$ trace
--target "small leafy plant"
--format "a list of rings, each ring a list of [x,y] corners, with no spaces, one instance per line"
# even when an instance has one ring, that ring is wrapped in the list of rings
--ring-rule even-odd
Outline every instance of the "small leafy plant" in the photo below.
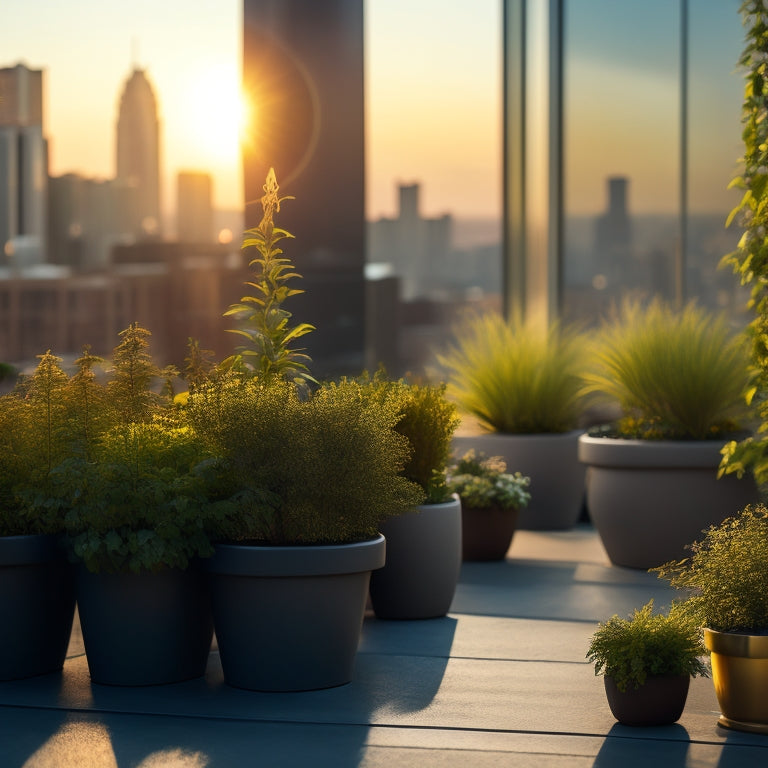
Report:
[[[198,387],[189,396],[189,411],[193,426],[206,439],[210,451],[219,458],[218,498],[229,500],[237,509],[235,516],[217,530],[219,539],[279,545],[294,544],[326,544],[365,540],[377,535],[382,520],[405,512],[423,502],[424,494],[419,486],[404,477],[403,471],[411,450],[406,438],[394,430],[401,416],[394,397],[378,403],[365,396],[362,383],[351,381],[324,384],[307,397],[301,395],[291,381],[275,378],[267,382],[233,373]]]
[[[530,500],[529,486],[531,479],[518,472],[508,474],[506,464],[501,457],[488,457],[481,452],[469,450],[449,469],[447,485],[450,491],[459,495],[465,509],[482,509],[496,506],[505,509],[520,509],[526,507]]]
[[[619,436],[650,439],[714,439],[735,432],[746,415],[745,393],[749,384],[749,357],[743,338],[731,332],[724,317],[710,315],[692,303],[678,313],[661,301],[656,299],[645,307],[636,301],[627,300],[614,320],[605,324],[593,348],[593,367],[585,375],[587,392],[599,393],[618,404],[624,415],[618,426]]]
[[[472,317],[456,331],[454,343],[437,359],[448,372],[448,393],[463,411],[474,416],[488,430],[505,433],[557,433],[569,431],[576,427],[584,405],[581,376],[584,344],[582,336],[572,328],[556,325],[545,328],[513,321],[507,322],[499,315],[491,313]]]
[[[708,669],[702,658],[706,653],[698,624],[677,605],[673,605],[668,614],[653,614],[653,599],[625,620],[616,615],[600,625],[592,637],[586,657],[594,664],[596,676],[602,674],[612,677],[619,691],[626,691],[631,687],[636,690],[652,675],[681,676],[708,676]]]
[[[263,214],[260,224],[255,228],[247,231],[242,247],[245,254],[256,253],[248,265],[254,269],[253,278],[245,284],[256,290],[256,295],[245,296],[225,312],[225,316],[237,316],[241,322],[241,327],[231,331],[245,338],[249,344],[239,348],[239,353],[225,361],[225,366],[233,366],[267,381],[277,377],[293,381],[302,388],[309,383],[316,383],[309,373],[310,358],[300,349],[293,348],[293,342],[315,329],[306,323],[290,326],[291,313],[282,306],[287,299],[304,291],[289,286],[289,282],[299,277],[279,246],[280,241],[294,236],[285,230],[275,226],[274,219],[284,201],[293,198],[285,196],[280,197],[274,169],[270,169],[264,187],[264,195],[261,199]]]
[[[762,634],[768,632],[768,508],[762,504],[746,507],[741,513],[707,529],[703,539],[690,545],[692,555],[686,559],[667,563],[653,570],[673,586],[690,592],[690,596],[681,603],[684,610],[701,625],[717,631]]]

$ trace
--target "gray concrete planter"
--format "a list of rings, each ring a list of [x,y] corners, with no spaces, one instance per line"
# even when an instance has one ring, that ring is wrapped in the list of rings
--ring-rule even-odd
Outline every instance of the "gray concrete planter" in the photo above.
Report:
[[[20,679],[62,670],[71,633],[75,604],[74,569],[69,564],[55,537],[38,535],[0,537],[0,661],[0,680]]]
[[[748,504],[758,500],[757,490],[751,476],[739,480],[733,475],[717,479],[723,441],[642,441],[583,435],[579,440],[579,458],[587,467],[587,505],[591,519],[613,564],[632,568],[649,569],[675,559],[681,559],[691,554],[685,546],[702,538],[702,530],[738,512]]]
[[[207,575],[200,568],[166,569],[153,573],[91,573],[81,566],[77,580],[79,612],[89,671],[93,682],[108,685],[135,686],[174,683],[202,676],[205,672],[212,640],[213,628]]]
[[[518,471],[531,478],[530,492],[531,500],[526,508],[520,509],[516,529],[541,530],[558,530],[572,528],[578,520],[582,510],[584,496],[585,468],[579,461],[577,455],[578,440],[583,431],[575,430],[567,433],[541,434],[512,434],[494,433],[472,436],[455,436],[452,443],[454,456],[460,456],[472,448],[491,456],[501,456],[507,462],[507,470],[512,473]]]
[[[768,635],[752,635],[740,633],[720,632],[705,628],[704,634],[705,645],[711,653],[712,678],[721,712],[719,725],[731,729],[756,733],[768,734],[768,698],[765,693],[768,688]]]
[[[386,546],[384,536],[372,540],[341,545],[303,546],[261,546],[219,544],[207,566],[212,576],[214,623],[225,681],[234,687],[265,691],[299,691],[335,687],[351,681],[364,614],[371,572],[384,566]]]
[[[456,495],[450,502],[420,506],[417,511],[387,520],[380,527],[387,540],[387,557],[385,567],[372,574],[370,588],[371,603],[377,617],[384,619],[424,619],[445,616],[449,610],[456,590],[462,559],[462,530],[461,503]]]

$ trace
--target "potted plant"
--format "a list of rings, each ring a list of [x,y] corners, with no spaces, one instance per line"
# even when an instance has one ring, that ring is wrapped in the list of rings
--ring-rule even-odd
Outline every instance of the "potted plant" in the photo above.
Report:
[[[62,516],[50,508],[37,509],[31,502],[30,493],[43,484],[55,462],[60,459],[69,441],[67,395],[70,380],[60,366],[61,360],[48,352],[42,356],[34,374],[18,384],[15,390],[0,397],[0,609],[3,619],[0,629],[0,680],[18,679],[56,671],[62,669],[70,637],[75,607],[74,575],[60,541],[63,528]]]
[[[528,488],[530,480],[518,472],[512,474],[507,472],[505,462],[499,457],[487,457],[483,454],[470,450],[448,469],[448,489],[460,497],[462,510],[462,543],[463,561],[486,561],[503,559],[510,547],[514,533],[519,510],[527,505],[530,499]]]
[[[720,725],[735,729],[768,734],[768,702],[765,693],[768,682],[768,509],[762,504],[747,507],[737,515],[707,529],[702,539],[692,544],[690,557],[664,564],[654,570],[674,586],[691,593],[681,604],[682,609],[704,629],[704,641],[711,655],[712,677],[721,712]]]
[[[191,422],[215,456],[216,497],[233,505],[236,512],[217,529],[215,553],[207,565],[212,575],[214,622],[225,682],[247,689],[291,691],[331,687],[351,681],[371,572],[385,564],[385,541],[378,531],[382,520],[410,509],[424,498],[419,488],[400,474],[409,455],[408,441],[393,429],[400,416],[394,403],[373,402],[363,396],[361,385],[353,380],[314,386],[306,356],[292,345],[311,326],[293,326],[282,302],[297,291],[288,285],[296,275],[276,244],[289,235],[273,223],[282,202],[273,170],[269,173],[262,200],[263,216],[259,226],[247,234],[243,247],[254,254],[252,286],[259,292],[233,308],[245,327],[248,346],[190,391],[188,405]]]
[[[605,324],[593,347],[593,366],[585,375],[588,391],[599,393],[619,405],[623,416],[616,424],[588,431],[579,438],[579,457],[587,466],[587,508],[610,559],[615,565],[647,569],[684,555],[684,548],[702,529],[727,517],[757,497],[752,478],[737,479],[735,475],[717,479],[723,443],[741,428],[747,415],[744,394],[749,383],[748,353],[743,338],[731,332],[725,318],[709,314],[692,303],[679,312],[657,299],[646,305],[627,300],[615,320]]]
[[[160,373],[148,354],[148,332],[135,323],[121,333],[121,343],[114,349],[112,378],[103,386],[92,379],[81,384],[79,395],[91,435],[87,451],[73,452],[53,467],[36,505],[60,510],[72,559],[78,563],[77,597],[88,666],[93,682],[116,685],[143,685],[176,682],[204,675],[212,637],[212,620],[206,577],[195,561],[213,553],[207,530],[225,507],[209,503],[203,466],[207,457],[202,442],[184,422],[182,412],[171,409],[170,398],[159,395],[150,387]]]
[[[514,321],[507,322],[498,313],[472,317],[456,331],[455,342],[437,359],[448,372],[448,393],[458,404],[461,411],[477,421],[483,434],[459,434],[453,438],[454,453],[461,456],[470,448],[501,459],[531,479],[532,501],[519,515],[518,528],[565,529],[573,526],[579,518],[583,505],[585,468],[577,460],[577,441],[580,434],[579,423],[584,407],[582,371],[584,367],[584,337],[572,327],[554,324],[548,327]],[[557,482],[551,478],[554,465],[557,469]]]
[[[667,614],[653,614],[653,599],[625,620],[616,615],[600,625],[592,637],[586,658],[595,664],[595,675],[603,674],[606,694],[611,711],[620,723],[632,726],[670,725],[680,719],[685,705],[691,677],[708,676],[708,669],[701,657],[706,655],[698,623],[677,605],[673,605]]]
[[[371,604],[377,617],[384,619],[421,619],[442,617],[449,611],[455,592],[461,565],[461,502],[447,487],[445,475],[450,452],[451,437],[458,424],[455,405],[447,400],[444,385],[417,384],[404,381],[388,381],[381,371],[374,379],[361,385],[371,402],[392,403],[398,415],[394,429],[405,438],[411,453],[401,475],[423,491],[424,502],[408,514],[389,518],[380,527],[387,541],[387,561],[384,567],[372,574],[370,589]]]

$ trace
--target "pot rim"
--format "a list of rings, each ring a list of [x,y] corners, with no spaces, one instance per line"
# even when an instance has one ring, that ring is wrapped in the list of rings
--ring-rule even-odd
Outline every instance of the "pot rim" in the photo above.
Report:
[[[721,451],[726,441],[722,440],[646,440],[619,438],[604,436],[596,437],[584,434],[578,438],[578,457],[580,462],[592,466],[622,468],[684,468],[717,469],[722,459]]]
[[[25,534],[27,535],[0,536],[0,565],[7,566],[17,566],[44,562],[59,559],[65,559],[64,549],[59,546],[59,537],[53,534]]]
[[[705,647],[713,653],[730,656],[759,659],[768,659],[768,634],[753,634],[742,632],[726,632],[704,628],[704,639]]]
[[[336,575],[369,571],[384,567],[386,547],[384,536],[380,534],[373,539],[334,545],[259,545],[228,543],[215,544],[215,554],[205,562],[206,570],[219,575],[277,578]]]

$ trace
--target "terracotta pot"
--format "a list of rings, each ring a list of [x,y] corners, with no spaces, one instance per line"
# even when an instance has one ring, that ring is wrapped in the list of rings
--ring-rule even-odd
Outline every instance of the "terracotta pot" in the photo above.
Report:
[[[717,471],[721,457],[722,441],[660,441],[630,440],[582,435],[579,439],[579,459],[587,465],[586,498],[590,517],[613,564],[646,570],[690,555],[685,546],[702,538],[702,530],[740,511],[745,506],[759,499],[752,476],[739,479],[732,475],[717,479]]]
[[[371,571],[383,567],[386,547],[384,536],[372,540],[339,545],[263,546],[219,544],[207,565],[212,575],[214,623],[225,681],[234,687],[266,691],[299,691],[334,687],[350,682],[362,627]]]
[[[721,713],[719,724],[730,729],[768,734],[768,635],[756,635],[722,632],[704,629],[704,643],[711,654],[712,677]]]
[[[472,448],[489,456],[500,456],[506,461],[508,473],[518,472],[531,478],[530,488],[531,499],[528,505],[518,513],[517,529],[540,530],[559,530],[571,528],[577,523],[582,511],[584,495],[585,467],[579,462],[577,454],[578,440],[583,431],[576,430],[565,433],[541,434],[516,434],[490,433],[473,436],[455,436],[452,441],[454,457],[459,457]]]
[[[625,692],[619,691],[613,678],[609,676],[604,677],[606,696],[612,713],[620,723],[630,726],[649,726],[668,725],[676,722],[681,717],[687,697],[690,681],[690,676],[659,676],[647,676],[645,683],[635,690],[630,684]]]
[[[457,495],[450,502],[421,506],[412,513],[389,519],[380,527],[387,540],[386,566],[372,574],[370,588],[371,603],[376,616],[383,619],[424,619],[445,616],[451,605],[458,580],[462,557],[461,505]]]
[[[497,505],[485,508],[470,508],[462,501],[462,545],[463,561],[490,561],[504,559],[512,541],[519,513],[515,508],[505,509]]]

